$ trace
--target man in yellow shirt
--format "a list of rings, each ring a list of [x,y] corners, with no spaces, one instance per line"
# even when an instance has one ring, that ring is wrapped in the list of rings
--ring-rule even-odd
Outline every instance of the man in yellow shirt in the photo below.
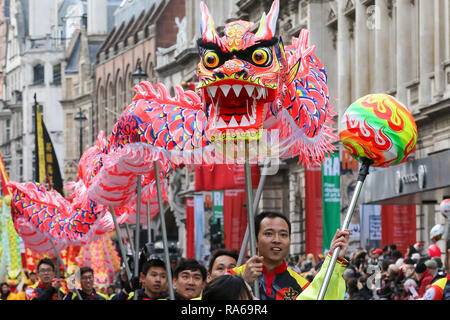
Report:
[[[62,290],[63,279],[57,279],[56,277],[55,266],[52,260],[48,258],[43,258],[45,259],[40,260],[37,266],[37,270],[39,277],[40,281],[33,285],[27,287],[26,292],[26,300],[61,300],[65,295],[63,288]]]
[[[327,268],[331,258],[331,253],[326,258],[319,272],[311,283],[294,271],[288,268],[286,263],[285,258],[289,252],[291,228],[290,222],[283,214],[271,212],[263,212],[255,218],[255,230],[257,238],[257,246],[258,254],[250,258],[245,265],[228,270],[232,274],[237,274],[242,276],[247,283],[253,286],[255,280],[258,280],[260,295],[260,299],[265,300],[308,300],[317,299]],[[325,299],[339,300],[344,299],[346,287],[345,281],[342,276],[348,264],[344,257],[348,248],[348,241],[350,233],[348,230],[343,231],[337,230],[331,244],[331,252],[337,247],[341,247],[341,251],[329,284]]]

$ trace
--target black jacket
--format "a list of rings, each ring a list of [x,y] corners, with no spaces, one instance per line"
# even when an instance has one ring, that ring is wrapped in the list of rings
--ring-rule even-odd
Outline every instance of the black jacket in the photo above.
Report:
[[[164,293],[159,296],[155,298],[150,297],[145,293],[144,289],[139,289],[136,291],[137,293],[137,300],[163,300],[168,299],[169,294],[165,293]],[[125,292],[121,291],[117,294],[110,300],[134,300],[134,296],[135,292],[131,292],[127,295]]]
[[[103,296],[97,293],[96,292],[94,288],[93,291],[90,295],[86,294],[83,290],[77,290],[78,292],[81,296],[83,300],[105,300],[107,299]],[[64,298],[64,300],[79,300],[79,295],[74,292],[70,291]]]

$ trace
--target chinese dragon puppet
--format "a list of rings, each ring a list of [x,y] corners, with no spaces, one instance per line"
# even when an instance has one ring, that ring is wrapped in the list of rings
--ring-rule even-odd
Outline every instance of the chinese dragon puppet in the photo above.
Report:
[[[213,163],[224,154],[222,147],[232,145],[242,133],[247,140],[255,140],[273,150],[279,158],[299,157],[299,161],[305,164],[320,163],[334,148],[329,140],[337,139],[329,125],[335,115],[329,102],[326,71],[314,52],[314,46],[308,47],[308,31],[302,29],[299,38],[292,38],[291,45],[284,47],[282,39],[275,35],[280,1],[275,0],[269,13],[263,15],[256,29],[251,22],[239,20],[226,24],[222,37],[217,33],[213,19],[205,4],[201,3],[201,35],[197,42],[200,59],[198,66],[198,85],[196,91],[185,91],[177,85],[174,98],[163,84],[153,85],[145,81],[135,87],[136,94],[131,105],[124,110],[107,139],[100,133],[96,145],[85,151],[80,161],[78,181],[73,185],[74,191],[70,202],[56,192],[36,183],[9,183],[14,192],[11,202],[15,227],[29,247],[41,252],[50,252],[52,248],[48,242],[50,237],[60,250],[70,244],[81,245],[94,241],[114,228],[109,208],[113,207],[119,223],[136,219],[136,187],[138,174],[142,177],[142,214],[146,214],[146,204],[150,201],[152,214],[156,214],[157,208],[153,162],[159,160],[163,182],[163,191],[167,197],[167,180],[169,171],[183,164]],[[264,155],[255,155],[253,160],[263,161]]]

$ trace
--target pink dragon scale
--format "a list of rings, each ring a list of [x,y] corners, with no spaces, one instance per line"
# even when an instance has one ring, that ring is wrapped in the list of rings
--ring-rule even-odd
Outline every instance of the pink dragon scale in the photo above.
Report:
[[[241,161],[244,153],[235,152],[240,140],[254,141],[270,150],[270,154],[282,158],[298,157],[302,164],[321,163],[326,155],[335,151],[330,141],[337,138],[329,125],[335,115],[329,102],[326,71],[314,52],[314,46],[308,47],[308,30],[302,30],[298,38],[292,38],[292,44],[285,48],[280,37],[276,37],[276,25],[279,9],[279,1],[275,0],[268,15],[263,14],[258,28],[254,30],[251,22],[239,20],[226,24],[222,37],[217,33],[212,16],[205,4],[201,3],[201,36],[197,42],[200,59],[197,72],[199,83],[196,91],[185,91],[179,86],[175,87],[176,94],[173,98],[163,84],[153,85],[145,81],[135,87],[136,94],[131,105],[127,107],[117,121],[107,140],[100,132],[96,146],[87,149],[80,160],[78,181],[72,185],[74,192],[70,201],[36,183],[9,183],[14,192],[11,203],[15,227],[28,246],[37,251],[50,253],[51,249],[48,239],[52,239],[60,250],[71,244],[82,245],[97,240],[105,233],[114,229],[109,208],[113,207],[119,223],[132,222],[136,219],[136,194],[137,176],[141,174],[143,189],[140,214],[146,214],[146,203],[150,204],[152,215],[158,213],[153,162],[159,160],[164,196],[166,200],[169,172],[182,164],[210,164],[222,161]],[[250,157],[261,163],[268,154],[258,153]]]

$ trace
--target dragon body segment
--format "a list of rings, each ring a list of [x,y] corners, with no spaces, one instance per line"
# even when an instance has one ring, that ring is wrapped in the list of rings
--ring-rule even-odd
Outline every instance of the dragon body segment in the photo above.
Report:
[[[143,191],[141,215],[147,213],[145,204],[149,203],[153,214],[157,211],[153,161],[160,161],[163,193],[167,199],[167,179],[170,171],[183,164],[214,164],[227,146],[233,145],[241,133],[248,140],[250,136],[276,151],[279,158],[298,157],[303,164],[320,163],[334,148],[330,141],[337,138],[328,125],[334,115],[329,101],[325,68],[313,52],[315,47],[308,47],[308,31],[302,30],[299,38],[294,38],[291,45],[285,48],[281,38],[275,36],[280,1],[275,0],[269,13],[263,15],[257,33],[252,33],[253,23],[240,20],[226,24],[222,38],[216,32],[213,20],[206,5],[202,2],[201,35],[197,42],[200,59],[198,67],[198,86],[196,91],[184,91],[179,85],[175,89],[175,97],[170,96],[168,89],[162,84],[153,85],[144,81],[135,87],[136,94],[131,104],[124,110],[107,139],[100,134],[95,146],[85,151],[80,161],[78,181],[74,185],[74,197],[69,201],[35,183],[11,183],[14,193],[12,204],[16,228],[22,236],[31,234],[24,242],[32,242],[36,251],[50,251],[49,247],[37,244],[51,237],[62,250],[66,244],[91,242],[113,228],[109,208],[113,207],[120,222],[135,221],[137,176],[141,174]],[[265,157],[263,153],[255,158],[260,162]]]

